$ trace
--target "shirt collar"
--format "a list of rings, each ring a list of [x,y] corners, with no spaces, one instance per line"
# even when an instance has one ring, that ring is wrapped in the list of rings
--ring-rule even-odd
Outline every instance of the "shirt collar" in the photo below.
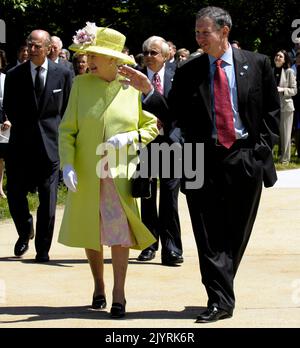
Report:
[[[42,69],[47,71],[48,69],[48,59],[45,59],[44,63],[41,65]],[[36,65],[31,61],[30,62],[32,72],[34,70],[39,66]]]
[[[165,70],[165,66],[163,64],[163,67],[157,72],[159,76],[161,81],[163,81],[164,77]],[[150,81],[152,81],[153,77],[153,75],[156,73],[147,67],[147,75]]]
[[[225,53],[219,58],[223,61],[228,65],[233,65],[233,51],[231,46],[229,43],[229,46],[227,50],[226,49]],[[214,64],[217,59],[214,57],[210,55],[208,55],[210,63],[210,65]]]

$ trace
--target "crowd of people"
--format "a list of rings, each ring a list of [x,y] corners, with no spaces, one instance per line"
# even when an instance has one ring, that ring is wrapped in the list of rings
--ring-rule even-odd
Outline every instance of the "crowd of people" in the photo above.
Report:
[[[154,259],[161,243],[161,264],[168,266],[177,266],[184,263],[178,203],[180,189],[186,196],[198,253],[202,280],[208,295],[207,309],[196,318],[198,323],[211,322],[232,317],[235,305],[234,279],[249,239],[256,216],[263,183],[267,188],[276,182],[276,173],[273,161],[273,149],[279,138],[280,163],[289,163],[291,159],[291,142],[295,142],[297,155],[300,159],[300,96],[298,96],[300,76],[300,38],[291,52],[281,49],[274,55],[272,68],[268,57],[242,49],[238,40],[229,41],[232,22],[228,12],[218,7],[205,7],[196,14],[196,39],[200,49],[192,53],[186,48],[177,49],[174,43],[159,36],[152,36],[146,39],[141,46],[142,53],[132,56],[125,44],[125,36],[112,28],[101,28],[90,22],[73,36],[73,44],[66,50],[60,38],[42,30],[33,30],[24,44],[19,47],[15,62],[7,64],[4,50],[0,50],[0,115],[1,131],[10,131],[9,140],[0,144],[0,197],[7,198],[3,188],[4,160],[6,165],[7,197],[10,212],[19,236],[14,249],[15,256],[22,257],[29,248],[29,241],[35,237],[36,263],[48,262],[53,235],[60,169],[68,193],[58,241],[68,246],[85,248],[94,282],[91,308],[99,310],[107,307],[106,292],[103,271],[103,245],[111,248],[114,282],[112,293],[111,318],[120,318],[126,315],[125,282],[130,248],[141,250],[137,261],[146,262]],[[145,150],[150,151],[153,144],[183,147],[185,143],[204,143],[204,183],[201,188],[188,189],[189,177],[177,178],[171,170],[169,177],[165,177],[160,170],[151,182],[152,197],[141,199],[141,210],[131,194],[128,164],[111,162],[110,154],[137,146],[140,136]],[[27,193],[37,191],[39,199],[36,227],[28,206]],[[105,150],[99,157],[98,144],[106,144]],[[194,162],[198,153],[194,152],[190,155]],[[120,177],[120,171],[125,171],[126,177]],[[151,155],[147,165],[151,169]]]

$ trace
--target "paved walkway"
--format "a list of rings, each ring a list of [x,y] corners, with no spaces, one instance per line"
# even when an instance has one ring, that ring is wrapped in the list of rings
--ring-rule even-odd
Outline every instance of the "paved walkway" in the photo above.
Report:
[[[194,319],[200,310],[206,303],[206,294],[200,280],[196,250],[184,195],[180,197],[180,208],[185,261],[180,267],[167,267],[161,265],[159,255],[151,263],[140,263],[136,261],[139,251],[131,251],[126,289],[127,297],[127,319],[111,320],[107,310],[96,312],[89,309],[93,288],[91,274],[83,250],[66,247],[57,243],[57,235],[62,215],[62,209],[58,208],[55,235],[51,252],[51,261],[47,264],[34,264],[33,260],[35,255],[33,242],[31,240],[29,250],[22,260],[13,257],[13,250],[17,235],[11,220],[0,222],[0,328],[34,327],[69,328],[82,328],[86,327],[105,328],[195,328],[203,327],[224,328],[251,328],[300,327],[300,174],[299,170],[279,173],[280,177],[277,187],[263,190],[262,199],[256,223],[245,255],[235,281],[236,309],[233,318],[211,324],[195,324]],[[105,274],[108,302],[111,303],[112,271],[109,249],[105,247]],[[292,177],[295,184],[291,187]]]

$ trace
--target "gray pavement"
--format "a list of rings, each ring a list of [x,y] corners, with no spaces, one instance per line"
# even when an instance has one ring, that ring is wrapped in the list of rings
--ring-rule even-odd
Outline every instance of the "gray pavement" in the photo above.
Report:
[[[235,281],[236,307],[233,318],[210,324],[195,324],[194,319],[206,303],[206,294],[200,280],[196,249],[184,195],[180,196],[180,208],[185,261],[180,267],[167,267],[160,264],[159,252],[153,262],[140,263],[135,260],[140,252],[131,250],[126,289],[128,314],[125,319],[113,320],[109,318],[109,309],[111,302],[112,276],[112,268],[109,248],[105,248],[105,275],[108,304],[108,309],[100,312],[90,310],[89,306],[92,298],[93,285],[88,264],[83,250],[64,246],[57,243],[57,235],[63,210],[58,207],[54,239],[51,251],[51,261],[47,264],[35,264],[33,260],[35,255],[34,244],[31,240],[29,250],[21,260],[12,256],[17,234],[11,220],[0,222],[0,328],[93,328],[228,328],[275,328],[300,327],[300,189],[299,181],[300,172],[289,171],[289,174],[280,174],[280,184],[274,188],[264,189],[258,215],[250,241]],[[295,184],[290,185],[293,179]]]

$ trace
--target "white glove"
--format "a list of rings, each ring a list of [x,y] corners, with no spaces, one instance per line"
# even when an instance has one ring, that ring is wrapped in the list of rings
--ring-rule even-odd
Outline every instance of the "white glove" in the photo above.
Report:
[[[75,171],[72,165],[65,165],[63,168],[63,180],[68,189],[72,191],[72,192],[76,192],[77,190],[76,185],[77,187],[77,176]]]
[[[106,142],[109,144],[113,145],[114,147],[119,149],[120,148],[128,144],[132,144],[133,142],[133,135],[134,131],[130,132],[127,132],[118,134],[109,138]]]

